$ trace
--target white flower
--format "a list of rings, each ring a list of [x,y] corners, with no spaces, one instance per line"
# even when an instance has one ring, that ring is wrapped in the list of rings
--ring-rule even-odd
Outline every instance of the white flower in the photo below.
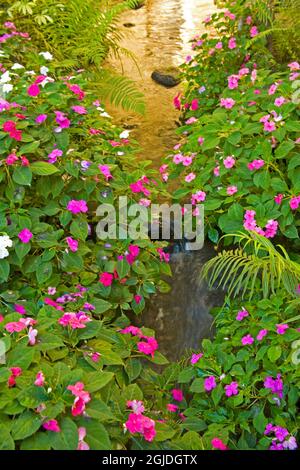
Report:
[[[13,70],[23,69],[24,67],[24,66],[18,63],[14,63],[12,67],[10,68]]]
[[[46,76],[46,78],[41,82],[41,86],[44,88],[45,85],[50,82],[54,82],[55,80],[53,78]]]
[[[1,236],[0,237],[0,247],[12,247],[13,242],[12,241],[8,235],[3,235]]]
[[[9,71],[4,72],[1,76],[0,81],[1,84],[3,84],[11,81],[11,77],[10,76]]]
[[[3,93],[8,93],[13,90],[13,85],[7,83],[3,85],[2,88]]]
[[[110,118],[112,117],[106,112],[102,112],[100,115],[103,117]]]
[[[119,156],[123,156],[125,153],[121,151],[118,151],[117,154]]]
[[[49,68],[45,66],[41,66],[43,67],[40,67],[40,71],[41,75],[47,75],[47,74],[49,70]]]
[[[0,259],[3,259],[7,257],[8,255],[9,257],[9,253],[8,250],[4,247],[0,246]]]
[[[122,139],[127,139],[129,137],[130,133],[130,132],[129,130],[125,130],[118,136]]]
[[[53,60],[53,55],[49,52],[40,52],[39,55],[44,56],[42,57],[46,60],[50,60],[49,61]]]
[[[35,75],[35,71],[31,70],[24,72],[28,75]]]

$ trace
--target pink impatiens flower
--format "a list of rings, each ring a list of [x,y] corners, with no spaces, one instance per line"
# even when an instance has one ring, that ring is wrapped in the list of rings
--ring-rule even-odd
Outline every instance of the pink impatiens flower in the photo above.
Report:
[[[60,111],[55,111],[56,121],[59,126],[60,130],[61,129],[69,128],[71,123],[69,119],[66,117],[65,113],[64,113]]]
[[[229,39],[228,46],[229,49],[235,49],[236,47],[236,39],[233,37]]]
[[[223,451],[228,450],[227,446],[225,445],[221,439],[217,438],[213,438],[211,442],[211,444],[214,449],[221,450]]]
[[[69,327],[74,330],[75,329],[82,329],[86,327],[86,323],[92,321],[90,317],[85,314],[85,313],[81,311],[77,313],[71,312],[66,312],[58,321],[59,324],[65,327]]]
[[[291,198],[291,199],[289,204],[291,209],[293,210],[297,210],[300,204],[300,196],[298,196]]]
[[[253,171],[261,168],[265,164],[264,160],[260,159],[256,159],[249,163],[247,166],[250,171]]]
[[[193,173],[189,173],[185,178],[186,183],[187,182],[190,182],[194,180],[196,177],[197,176]]]
[[[110,169],[108,165],[99,165],[98,167],[101,172],[106,179],[107,181],[113,178],[113,176],[111,174]]]
[[[76,113],[82,115],[87,114],[87,110],[86,109],[84,106],[76,105],[74,106],[72,106],[71,109]]]
[[[43,123],[47,118],[47,114],[41,114],[37,116],[35,120],[36,123],[39,124]]]
[[[276,204],[280,205],[284,196],[283,194],[279,194],[275,196],[274,195],[274,200]]]
[[[259,341],[262,341],[264,337],[268,334],[268,330],[266,329],[262,329],[262,331],[261,329],[257,335],[256,339]]]
[[[239,81],[238,83],[239,79],[239,76],[237,75],[232,75],[228,77],[228,88],[230,89],[234,89],[238,87]]]
[[[145,408],[142,401],[134,400],[129,400],[131,401],[127,401],[127,407],[132,409],[133,413],[138,414],[142,414],[145,410]]]
[[[171,392],[172,396],[174,400],[180,402],[184,400],[184,398],[183,393],[181,389],[172,389]]]
[[[224,159],[223,163],[226,169],[228,169],[232,168],[235,164],[236,161],[235,160],[233,156],[229,156]]]
[[[104,287],[108,287],[111,286],[112,283],[114,278],[113,274],[106,272],[105,272],[100,275],[99,281]]]
[[[33,329],[31,325],[28,332],[28,336],[29,344],[33,346],[34,345],[36,344],[36,337],[38,333],[38,331],[37,329]]]
[[[78,430],[78,443],[77,450],[84,451],[90,450],[90,448],[89,446],[84,440],[86,436],[86,428],[84,427],[79,427]]]
[[[18,237],[22,243],[28,243],[31,239],[33,236],[33,235],[29,229],[25,228],[19,232]]]
[[[24,306],[20,304],[15,304],[14,306],[14,310],[21,315],[22,315],[26,314],[26,310]]]
[[[216,380],[214,376],[208,376],[204,381],[204,387],[205,391],[209,392],[215,388],[216,388],[217,384],[216,385]]]
[[[49,431],[55,432],[57,433],[61,431],[61,430],[56,419],[51,419],[42,424],[43,428]]]
[[[264,123],[264,130],[267,132],[272,132],[276,130],[276,127],[274,122],[272,121],[267,121],[265,122]]]
[[[202,356],[203,358],[203,353],[200,353],[196,354],[192,354],[192,356],[190,362],[193,365],[197,363],[201,358]]]
[[[228,187],[227,187],[226,191],[229,196],[234,195],[238,190],[236,186],[230,186]]]
[[[289,326],[288,324],[277,324],[276,326],[276,330],[277,334],[281,335],[285,334],[286,330],[290,327]]]
[[[250,33],[251,38],[253,38],[258,35],[259,32],[257,27],[255,26],[253,26],[252,28],[251,26]]]
[[[67,210],[68,210],[74,214],[81,213],[85,213],[88,211],[88,207],[86,201],[84,200],[72,200],[68,202],[67,206]]]
[[[127,421],[125,424],[126,429],[133,434],[138,433],[142,435],[147,442],[152,442],[156,435],[155,425],[155,421],[141,414],[130,413]]]
[[[155,338],[153,337],[142,336],[145,341],[141,341],[137,344],[138,350],[146,355],[150,355],[153,359],[155,351],[158,349],[158,344]]]
[[[66,239],[67,245],[68,243],[69,248],[72,252],[76,252],[78,249],[78,241],[74,239],[71,237],[67,237]]]
[[[235,104],[235,100],[231,98],[221,98],[220,102],[220,106],[223,107],[225,107],[227,109],[231,109]]]
[[[10,370],[11,374],[8,380],[7,384],[9,388],[14,387],[16,384],[16,378],[22,374],[22,369],[19,367],[11,367]]]
[[[35,382],[33,383],[37,386],[40,387],[44,386],[45,381],[45,377],[42,371],[41,371],[37,373]]]
[[[179,408],[177,405],[169,403],[168,405],[167,403],[167,410],[171,412],[177,412]]]
[[[72,409],[71,411],[73,416],[76,416],[81,415],[84,413],[86,404],[91,400],[90,393],[84,390],[84,385],[82,382],[78,382],[74,385],[70,385],[66,388],[71,391],[74,396],[76,397],[73,404]]]
[[[272,393],[276,395],[281,399],[283,396],[283,383],[281,378],[281,374],[277,374],[277,375],[276,379],[270,376],[266,377],[265,381],[264,382],[264,386],[266,389],[270,389]]]
[[[239,393],[238,390],[238,383],[234,381],[230,384],[225,386],[225,393],[227,397],[234,396],[232,395],[237,395]]]
[[[236,319],[237,321],[241,321],[248,316],[249,316],[249,314],[247,310],[243,308],[242,310],[237,313]]]
[[[249,334],[245,336],[241,339],[242,345],[249,345],[253,344],[254,340],[254,338]]]
[[[282,106],[282,104],[284,104],[286,100],[285,99],[285,98],[281,96],[281,97],[276,98],[274,102],[274,105],[278,107]]]
[[[34,97],[38,96],[40,93],[40,89],[38,85],[39,84],[34,83],[32,84],[28,87],[27,92],[29,96]]]
[[[299,63],[295,61],[296,62],[292,62],[288,64],[288,68],[289,67],[291,71],[295,71],[300,70],[300,65]]]

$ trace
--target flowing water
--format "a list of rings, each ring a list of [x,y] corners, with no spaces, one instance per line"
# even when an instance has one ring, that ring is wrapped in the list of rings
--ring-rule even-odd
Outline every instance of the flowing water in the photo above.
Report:
[[[213,0],[147,0],[142,9],[126,12],[121,19],[121,25],[128,33],[122,45],[134,53],[137,59],[139,70],[132,60],[123,55],[121,65],[118,60],[110,60],[110,65],[118,71],[123,68],[124,75],[133,79],[145,96],[146,110],[145,116],[141,117],[133,113],[109,108],[109,112],[119,124],[132,130],[131,136],[137,140],[142,149],[139,158],[152,160],[154,166],[159,167],[163,159],[177,142],[176,130],[179,113],[173,108],[173,98],[180,89],[181,85],[171,89],[167,89],[151,80],[151,75],[154,70],[169,71],[179,66],[191,52],[190,41],[195,35],[205,32],[202,20],[216,9]],[[159,350],[171,360],[177,360],[188,348],[199,349],[201,339],[213,336],[212,318],[209,312],[213,306],[222,304],[222,294],[209,290],[205,282],[199,280],[199,273],[204,263],[215,254],[213,248],[206,244],[204,248],[197,252],[189,252],[183,249],[180,243],[171,255],[170,262],[173,274],[170,284],[171,289],[168,294],[157,294],[151,298],[140,320],[141,324],[154,329],[160,346]]]
[[[121,18],[120,26],[125,31],[126,35],[122,45],[135,55],[139,67],[129,58],[123,55],[120,61],[116,59],[111,59],[109,65],[119,72],[123,68],[124,75],[134,80],[138,88],[145,95],[146,113],[144,118],[130,112],[125,112],[109,108],[110,113],[122,126],[135,128],[131,135],[138,141],[142,149],[140,158],[152,160],[155,166],[159,166],[162,157],[166,155],[177,141],[177,137],[175,133],[176,123],[179,118],[179,112],[173,108],[173,98],[180,89],[180,85],[174,88],[168,89],[156,83],[151,79],[151,75],[154,70],[169,70],[179,66],[191,52],[190,40],[197,34],[202,34],[205,30],[202,20],[216,10],[213,0],[147,0],[142,8],[125,12]]]

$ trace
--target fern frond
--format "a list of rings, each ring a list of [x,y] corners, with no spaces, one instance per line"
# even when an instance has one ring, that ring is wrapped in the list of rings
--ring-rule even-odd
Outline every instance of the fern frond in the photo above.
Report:
[[[228,234],[223,237],[235,237],[243,248],[238,248],[231,250],[224,250],[205,264],[201,273],[201,276],[207,279],[210,287],[215,286],[227,290],[229,296],[235,297],[238,295],[251,299],[255,292],[257,284],[260,283],[264,298],[267,298],[271,293],[275,293],[277,289],[284,287],[289,294],[295,295],[295,290],[300,278],[300,265],[290,259],[286,250],[280,245],[274,246],[270,240],[253,232],[249,234],[241,233],[235,234]]]

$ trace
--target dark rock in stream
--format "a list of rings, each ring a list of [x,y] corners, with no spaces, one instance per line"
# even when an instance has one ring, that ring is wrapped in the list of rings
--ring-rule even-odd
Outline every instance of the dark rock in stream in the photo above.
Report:
[[[191,349],[200,351],[202,338],[212,338],[214,334],[213,318],[209,313],[214,306],[222,306],[224,298],[224,293],[215,289],[209,290],[207,283],[199,278],[200,271],[206,261],[216,255],[211,245],[206,244],[201,251],[186,251],[171,254],[170,264],[174,277],[165,279],[171,287],[170,293],[159,293],[151,297],[142,316],[138,319],[139,325],[153,329],[159,344],[159,350],[171,361],[177,360],[183,356],[185,352]]]
[[[124,23],[123,26],[127,28],[131,28],[135,26],[135,24],[133,23],[127,22],[129,23]]]
[[[157,83],[167,88],[171,88],[176,86],[180,83],[180,79],[179,78],[169,74],[165,74],[158,71],[154,71],[151,75],[151,78]]]

